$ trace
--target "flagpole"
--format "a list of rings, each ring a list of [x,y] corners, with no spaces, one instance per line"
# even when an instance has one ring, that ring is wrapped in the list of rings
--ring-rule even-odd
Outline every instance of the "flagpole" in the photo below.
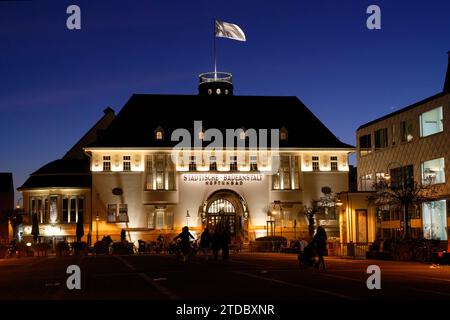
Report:
[[[217,64],[216,47],[216,20],[214,19],[214,26],[213,30],[214,42],[213,48],[214,46],[214,77],[216,80],[217,74]]]

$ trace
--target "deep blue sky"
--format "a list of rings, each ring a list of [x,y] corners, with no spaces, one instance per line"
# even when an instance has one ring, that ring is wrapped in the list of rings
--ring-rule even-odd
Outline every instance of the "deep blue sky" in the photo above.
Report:
[[[164,93],[197,94],[197,74],[212,70],[212,25],[215,17],[241,26],[247,37],[247,43],[218,39],[218,54],[219,70],[233,72],[236,95],[296,95],[343,141],[354,144],[356,127],[366,122],[441,91],[447,65],[446,53],[450,48],[450,0],[385,1],[377,0],[297,0],[223,1],[201,0],[132,1],[95,0],[51,1],[37,0],[32,1],[0,1],[0,171],[13,171],[16,187],[22,184],[30,173],[46,163],[62,156],[101,116],[103,108],[110,106],[118,112],[132,93]],[[82,12],[82,31],[66,30],[66,7],[71,4],[80,5]],[[369,31],[366,27],[366,9],[372,3],[382,8],[382,31]]]

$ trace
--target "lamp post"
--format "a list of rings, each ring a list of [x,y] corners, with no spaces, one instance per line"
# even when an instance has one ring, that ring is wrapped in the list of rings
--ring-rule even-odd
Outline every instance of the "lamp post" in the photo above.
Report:
[[[99,216],[97,212],[96,219],[96,239],[97,243],[99,240],[99,231],[98,227],[99,221]]]

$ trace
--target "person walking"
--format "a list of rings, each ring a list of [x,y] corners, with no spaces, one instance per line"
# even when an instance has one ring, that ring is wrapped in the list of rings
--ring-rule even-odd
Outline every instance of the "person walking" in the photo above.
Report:
[[[211,245],[211,235],[208,228],[205,228],[205,229],[202,234],[200,240],[200,249],[203,253],[205,256],[205,260],[208,261],[209,250]]]
[[[321,226],[319,226],[316,231],[316,233],[314,236],[313,241],[315,245],[316,253],[318,257],[318,260],[314,266],[318,269],[319,269],[321,265],[323,269],[325,272],[326,268],[324,258],[326,254],[327,246],[327,235],[325,229]]]
[[[189,228],[186,226],[184,226],[181,233],[174,238],[175,241],[179,239],[180,239],[180,247],[184,257],[184,261],[185,261],[189,260],[191,251],[191,249],[190,238],[195,239],[193,235],[189,232]]]

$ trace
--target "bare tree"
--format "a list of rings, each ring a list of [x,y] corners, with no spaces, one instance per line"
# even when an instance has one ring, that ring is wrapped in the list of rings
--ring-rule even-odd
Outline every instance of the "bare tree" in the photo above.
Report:
[[[405,239],[409,238],[409,207],[412,205],[420,205],[426,202],[430,202],[437,199],[437,192],[436,187],[433,183],[433,179],[431,177],[427,177],[423,183],[419,183],[411,180],[409,181],[402,181],[399,183],[389,183],[389,181],[382,179],[374,184],[375,193],[369,196],[368,199],[369,203],[379,206],[385,206],[385,205],[401,207],[403,218],[403,232],[402,237]]]

